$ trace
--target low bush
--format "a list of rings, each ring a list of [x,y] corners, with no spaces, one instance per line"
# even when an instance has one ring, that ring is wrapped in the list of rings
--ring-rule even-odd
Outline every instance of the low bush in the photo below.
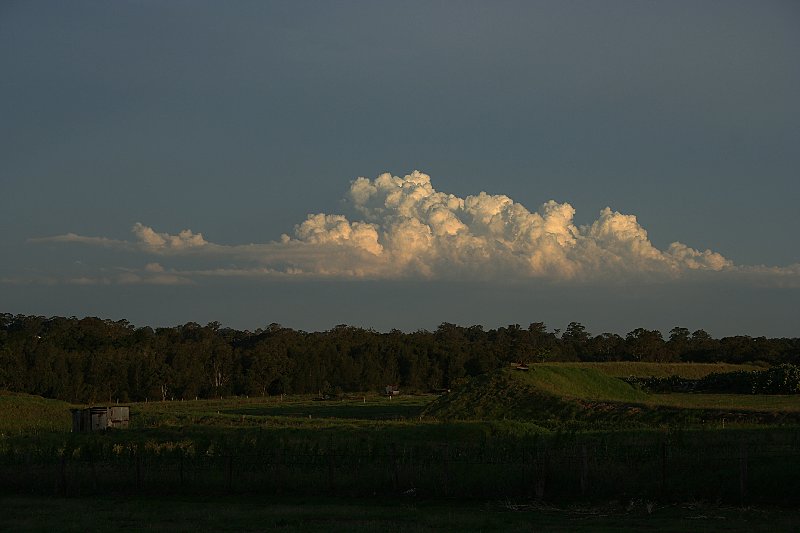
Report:
[[[790,364],[782,364],[762,371],[742,371],[718,373],[712,373],[699,379],[688,379],[677,376],[644,378],[640,377],[629,377],[624,380],[632,385],[654,393],[677,392],[694,392],[736,394],[770,394],[781,395],[800,394],[800,367]]]

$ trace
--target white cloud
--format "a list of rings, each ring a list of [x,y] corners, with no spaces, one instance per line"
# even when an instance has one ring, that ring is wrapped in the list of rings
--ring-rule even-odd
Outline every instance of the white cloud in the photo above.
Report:
[[[575,209],[569,204],[549,200],[533,211],[505,196],[481,193],[463,198],[435,190],[428,175],[417,171],[403,177],[382,174],[373,180],[361,177],[353,181],[346,196],[350,207],[360,220],[351,220],[340,214],[312,214],[294,228],[293,236],[283,234],[278,242],[229,246],[207,242],[202,234],[186,229],[177,234],[161,233],[138,222],[132,228],[136,241],[123,241],[70,234],[36,240],[55,242],[72,242],[139,251],[155,255],[203,257],[203,268],[170,270],[155,262],[117,282],[182,283],[202,276],[279,277],[321,277],[463,279],[525,279],[625,281],[634,277],[645,279],[673,279],[696,272],[726,273],[763,278],[778,277],[784,283],[797,284],[799,267],[738,267],[716,251],[695,249],[676,241],[663,251],[655,247],[635,216],[604,208],[593,223],[578,227],[574,222]]]
[[[383,251],[382,245],[378,243],[379,236],[376,225],[360,222],[350,223],[343,215],[333,215],[317,214],[308,216],[307,220],[300,224],[295,231],[297,239],[303,242],[315,244],[331,244],[345,246],[351,246],[378,255]]]
[[[314,215],[296,228],[294,239],[285,237],[283,243],[332,244],[345,248],[370,251],[376,258],[361,268],[375,276],[391,278],[421,276],[430,278],[511,276],[562,279],[592,279],[656,273],[673,276],[687,270],[721,270],[732,267],[731,262],[715,252],[695,250],[676,242],[666,252],[655,248],[635,216],[603,209],[595,223],[578,228],[573,221],[575,210],[570,204],[548,201],[532,212],[507,196],[482,193],[464,198],[434,190],[429,175],[416,171],[402,178],[384,173],[375,179],[359,178],[352,182],[347,198],[355,211],[365,218],[363,222],[351,222],[342,215]],[[302,270],[332,273],[323,256],[315,263],[301,265]],[[352,237],[359,231],[360,239]]]
[[[132,244],[122,240],[118,240],[102,237],[81,236],[74,233],[66,233],[68,234],[54,236],[29,239],[29,242],[40,243],[54,242],[57,243],[75,243],[114,248],[129,248]]]
[[[155,263],[149,263],[145,265],[144,270],[147,272],[157,273],[161,273],[165,270],[163,266],[162,267],[159,263],[153,262]]]
[[[133,226],[132,231],[137,238],[140,244],[151,251],[161,252],[168,251],[181,251],[206,246],[208,243],[199,232],[196,234],[187,229],[180,232],[176,235],[171,235],[167,233],[159,233],[148,227],[138,222]]]
[[[135,242],[99,237],[83,236],[72,233],[61,235],[29,239],[32,242],[77,243],[119,249],[149,252],[159,254],[182,252],[192,249],[199,249],[209,245],[201,233],[193,233],[190,229],[182,230],[178,234],[160,233],[138,222],[130,229],[136,238]]]

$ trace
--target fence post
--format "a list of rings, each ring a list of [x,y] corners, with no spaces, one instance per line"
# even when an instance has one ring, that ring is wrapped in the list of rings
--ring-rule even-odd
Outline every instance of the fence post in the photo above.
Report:
[[[581,459],[582,459],[580,480],[581,490],[582,495],[585,496],[587,491],[589,487],[588,476],[588,452],[587,445],[583,443],[581,450]]]
[[[740,505],[744,505],[745,500],[747,496],[747,478],[748,474],[747,453],[747,448],[745,443],[743,440],[740,444],[739,471],[740,469]]]
[[[544,495],[545,485],[545,480],[547,468],[546,462],[547,460],[547,456],[546,449],[542,449],[537,446],[536,455],[536,467],[535,471],[536,473],[535,494],[537,499],[542,499]]]
[[[390,447],[390,462],[392,470],[393,482],[393,487],[395,491],[399,489],[399,476],[398,467],[397,449],[396,443],[393,442]]]
[[[284,476],[287,470],[285,467],[285,443],[281,442],[281,445],[278,451],[278,455],[276,458],[274,479],[275,481],[275,493],[280,495],[285,482]]]
[[[667,444],[666,440],[662,441],[661,466],[661,489],[662,497],[664,497],[666,493],[667,462]]]
[[[232,490],[233,466],[233,456],[232,454],[228,456],[227,467],[226,490],[231,493]]]
[[[334,457],[332,448],[328,448],[328,479],[329,491],[333,494],[334,486]]]
[[[61,455],[59,478],[59,494],[64,497],[68,496],[67,495],[67,488],[66,465],[66,450],[62,456]]]
[[[449,476],[450,478],[449,467],[449,443],[444,443],[444,455],[443,459],[444,475],[444,494],[446,497],[450,495],[449,487],[450,483]]]
[[[92,492],[96,493],[98,488],[96,472],[95,463],[92,450],[89,450],[88,457],[89,467],[92,485]]]
[[[135,470],[136,476],[136,489],[140,491],[142,486],[141,465],[141,456],[138,451],[135,452],[136,462],[136,466]]]

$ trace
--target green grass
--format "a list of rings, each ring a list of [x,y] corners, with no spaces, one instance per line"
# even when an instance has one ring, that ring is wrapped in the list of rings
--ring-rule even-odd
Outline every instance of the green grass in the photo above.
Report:
[[[71,415],[69,410],[71,405],[63,401],[47,399],[37,396],[19,393],[14,393],[0,390],[0,434],[9,435],[27,434],[41,432],[65,432],[71,430]]]
[[[453,531],[466,532],[527,532],[532,531],[567,532],[699,531],[714,532],[754,531],[773,532],[795,531],[800,519],[800,510],[757,507],[739,508],[702,504],[662,505],[640,500],[597,506],[558,507],[526,501],[418,501],[414,496],[390,500],[372,499],[273,499],[222,496],[186,498],[125,498],[103,497],[69,499],[17,497],[3,499],[0,517],[0,529],[21,532],[148,531],[157,532],[188,531],[260,531],[345,533],[383,531],[412,532]]]
[[[544,392],[565,398],[577,398],[591,400],[620,401],[642,401],[647,395],[628,384],[607,374],[590,367],[581,367],[556,364],[535,364],[530,366],[530,370],[526,372],[522,371],[508,370],[507,373],[513,375],[515,379]]]
[[[677,376],[688,379],[700,379],[712,373],[726,373],[730,372],[762,370],[762,368],[754,365],[721,363],[664,363],[642,362],[565,362],[561,363],[549,363],[547,364],[569,368],[589,368],[614,377],[666,377]]]
[[[471,420],[385,417],[390,407],[402,412],[425,405],[427,397],[347,399],[336,402],[316,402],[309,397],[172,402],[131,404],[134,423],[129,430],[76,434],[59,431],[7,434],[0,437],[0,496],[64,494],[73,497],[114,493],[142,498],[148,495],[203,497],[212,494],[264,495],[265,501],[289,495],[317,498],[338,495],[397,498],[413,488],[420,497],[531,498],[542,479],[545,502],[595,502],[615,498],[648,498],[674,502],[691,500],[738,502],[740,449],[749,449],[749,482],[753,503],[795,504],[800,493],[797,453],[800,436],[797,426],[744,427],[726,412],[727,428],[699,422],[711,419],[705,411],[626,402],[651,397],[595,370],[543,366],[527,373],[507,370],[475,380],[461,391],[437,399],[465,412]],[[342,410],[353,415],[358,408],[366,418],[273,414],[288,409]],[[333,525],[342,529],[401,528],[396,522],[378,520]],[[591,484],[584,491],[581,471],[584,463]],[[310,524],[295,516],[298,530]],[[611,396],[620,400],[616,403],[594,399]]]
[[[195,423],[210,418],[217,421],[242,422],[257,420],[262,417],[284,417],[310,419],[397,420],[414,419],[418,418],[423,408],[437,396],[431,395],[402,395],[391,398],[376,394],[347,395],[334,399],[320,401],[314,396],[274,396],[258,398],[231,398],[215,400],[153,402],[131,404],[134,411],[144,420],[165,419],[172,418],[176,422],[187,422]]]
[[[648,394],[629,385],[623,381],[591,367],[562,364],[533,364],[527,372],[505,369],[471,380],[462,388],[433,402],[423,412],[424,417],[450,420],[454,419],[469,420],[509,419],[528,420],[552,429],[564,428],[583,429],[609,427],[659,427],[665,425],[685,427],[723,420],[753,424],[800,423],[800,396],[709,394]]]
[[[447,419],[524,419],[553,422],[559,419],[574,419],[583,409],[575,399],[600,401],[643,402],[647,395],[622,381],[592,369],[545,364],[531,365],[528,372],[509,369],[505,369],[473,379],[462,388],[438,399],[425,409],[423,416]]]
[[[800,413],[800,395],[758,395],[724,394],[678,393],[668,393],[664,394],[649,394],[644,403],[651,405],[695,409],[712,409],[763,412],[773,413],[775,412]]]
[[[722,420],[764,424],[800,422],[800,396],[689,394],[648,394],[614,378],[614,374],[662,375],[675,373],[696,376],[713,371],[740,369],[740,365],[721,365],[633,363],[548,363],[531,365],[529,372],[507,369],[471,380],[461,389],[442,397],[431,395],[402,395],[391,398],[376,394],[349,395],[322,401],[314,396],[298,396],[131,403],[132,429],[144,429],[171,435],[178,433],[218,434],[233,428],[258,428],[283,429],[299,436],[319,429],[332,434],[363,435],[378,431],[401,434],[406,438],[418,433],[419,439],[503,432],[527,433],[560,428],[584,429],[621,426],[657,427],[663,425],[688,426],[711,420]],[[0,435],[16,435],[49,432],[63,433],[70,430],[69,404],[29,395],[0,392]],[[439,420],[482,421],[471,425],[463,423],[437,426]],[[760,416],[765,413],[779,416]]]

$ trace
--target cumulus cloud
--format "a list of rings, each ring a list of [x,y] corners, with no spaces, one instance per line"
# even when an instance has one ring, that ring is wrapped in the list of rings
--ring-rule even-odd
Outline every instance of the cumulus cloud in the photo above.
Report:
[[[154,262],[153,263],[149,263],[145,265],[144,269],[146,272],[155,273],[161,273],[165,271],[164,267],[159,264],[160,263]]]
[[[463,198],[434,189],[429,176],[416,170],[403,178],[384,173],[373,179],[359,177],[352,182],[345,198],[354,217],[337,214],[313,213],[278,241],[256,244],[227,246],[209,242],[200,234],[187,229],[175,234],[163,233],[137,222],[132,229],[135,241],[124,241],[71,234],[47,238],[39,241],[72,242],[135,250],[157,256],[203,256],[205,261],[220,261],[216,266],[170,271],[155,261],[130,276],[130,282],[182,282],[204,276],[229,277],[345,277],[391,279],[414,278],[437,279],[477,279],[624,280],[636,277],[647,279],[673,279],[701,272],[747,275],[776,276],[797,284],[798,267],[738,267],[716,251],[695,249],[676,241],[663,250],[656,248],[634,215],[617,212],[608,207],[601,210],[597,219],[587,225],[576,225],[572,205],[551,200],[532,210],[506,196],[483,192]]]
[[[201,233],[194,233],[188,229],[183,230],[176,234],[163,233],[157,232],[152,228],[136,222],[131,229],[136,241],[128,241],[101,237],[83,236],[72,233],[54,236],[29,239],[33,242],[75,243],[93,245],[109,248],[144,251],[163,254],[177,252],[183,252],[194,249],[199,249],[209,245]]]
[[[635,216],[604,209],[592,224],[578,227],[574,222],[575,209],[569,204],[548,201],[534,211],[504,195],[492,195],[484,192],[464,198],[435,190],[428,175],[417,171],[403,177],[382,174],[373,180],[361,177],[352,182],[347,198],[354,211],[365,220],[352,222],[342,215],[314,214],[296,228],[294,237],[284,236],[283,243],[326,244],[372,254],[362,265],[363,272],[379,277],[406,277],[421,276],[430,278],[512,276],[525,278],[592,279],[635,274],[656,274],[676,276],[687,270],[723,270],[733,267],[732,263],[719,254],[709,250],[699,251],[677,242],[664,251],[655,248]],[[319,269],[320,265],[302,265],[303,271]]]
[[[182,251],[206,246],[208,243],[203,237],[201,233],[196,234],[187,229],[179,232],[176,236],[168,233],[159,233],[149,227],[138,222],[133,226],[132,231],[138,240],[139,244],[147,248],[152,251]]]
[[[131,243],[126,241],[100,237],[83,236],[73,233],[66,233],[68,234],[46,237],[42,237],[29,239],[29,242],[40,243],[54,242],[55,243],[75,243],[99,246],[111,248],[124,248],[129,247]]]
[[[378,242],[379,238],[377,225],[360,222],[350,223],[343,215],[332,215],[318,214],[308,216],[307,220],[297,226],[295,231],[298,241],[314,244],[331,244],[341,246],[349,246],[366,251],[375,255],[380,255],[383,251],[383,246]],[[284,235],[283,242],[288,242],[292,239]]]

